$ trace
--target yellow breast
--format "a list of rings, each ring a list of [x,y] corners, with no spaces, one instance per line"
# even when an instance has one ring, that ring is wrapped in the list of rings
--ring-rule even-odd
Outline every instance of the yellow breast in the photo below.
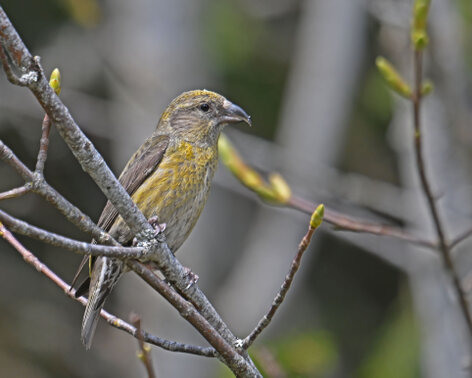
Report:
[[[167,243],[174,253],[187,237],[194,226],[206,202],[212,178],[217,166],[217,147],[199,147],[186,142],[181,142],[173,146],[169,146],[158,168],[136,191],[131,197],[147,218],[157,215],[160,223],[166,223],[167,227],[165,232]]]

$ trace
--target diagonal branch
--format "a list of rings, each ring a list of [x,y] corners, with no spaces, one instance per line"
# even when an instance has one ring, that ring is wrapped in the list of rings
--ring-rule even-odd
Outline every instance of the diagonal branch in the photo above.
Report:
[[[35,175],[13,152],[13,151],[0,140],[0,159],[9,164],[25,181],[28,188],[32,191],[40,195],[50,203],[57,209],[73,224],[81,230],[89,234],[93,238],[101,243],[119,245],[118,243],[111,238],[108,234],[103,232],[90,218],[79,209],[72,204],[46,182],[42,175]]]
[[[331,209],[326,209],[324,218],[326,222],[331,224],[341,230],[362,233],[368,233],[376,235],[392,237],[434,250],[437,249],[437,245],[431,241],[411,234],[399,228],[358,219],[341,213]],[[316,207],[316,205],[306,200],[296,196],[292,196],[287,204],[291,207],[310,215]]]
[[[3,48],[4,47],[0,47],[0,60],[2,64],[3,69],[6,74],[7,78],[12,84],[20,86],[26,86],[27,84],[26,80],[23,80],[14,73],[8,61],[8,59]]]
[[[19,187],[0,193],[0,201],[2,200],[19,197],[31,191],[31,189],[28,185],[24,185],[20,187]]]
[[[133,260],[127,262],[127,265],[133,270],[146,282],[163,296],[172,306],[178,310],[182,317],[189,321],[210,344],[214,346],[228,366],[235,367],[234,372],[242,376],[253,376],[252,368],[242,356],[236,351],[234,347],[221,337],[215,328],[197,311],[193,305],[188,302],[180,300],[180,295],[141,263]]]
[[[149,378],[155,378],[156,376],[153,366],[152,359],[149,346],[145,344],[142,332],[141,325],[141,317],[135,313],[130,314],[130,320],[132,324],[136,327],[138,336],[137,338],[138,340],[139,351],[137,353],[138,358],[142,361],[146,369]]]
[[[451,250],[459,244],[464,241],[471,236],[472,236],[472,228],[469,229],[463,232],[451,241],[449,245]]]
[[[36,165],[35,172],[41,175],[43,175],[44,168],[47,157],[48,148],[49,144],[49,135],[51,127],[51,122],[49,116],[46,114],[44,117],[42,124],[42,135],[40,141],[40,146],[37,159]]]
[[[27,86],[35,96],[80,164],[84,171],[90,175],[117,210],[134,233],[138,234],[143,230],[153,230],[150,225],[113,174],[91,142],[80,129],[67,108],[53,90],[46,79],[38,57],[33,57],[26,47],[5,13],[0,6],[0,42],[18,69],[34,79],[29,81]]]
[[[220,138],[218,147],[222,162],[242,184],[250,190],[254,192],[265,202],[272,205],[285,206],[310,214],[315,210],[316,206],[311,202],[292,194],[290,187],[280,174],[271,173],[266,180],[259,172],[245,162],[238,152],[223,134]],[[327,209],[325,218],[327,222],[332,224],[341,230],[362,233],[367,233],[377,235],[394,237],[418,245],[432,249],[436,249],[436,244],[428,240],[417,237],[400,228],[366,221],[342,214],[333,210]]]
[[[301,241],[298,247],[298,251],[291,264],[290,268],[280,289],[273,301],[269,310],[258,323],[254,330],[241,342],[241,347],[244,349],[248,349],[264,329],[269,325],[278,309],[284,300],[290,288],[294,278],[300,266],[300,263],[303,255],[310,243],[314,233],[321,223],[323,218],[324,209],[324,205],[319,205],[313,213],[307,232]]]
[[[254,376],[261,376],[247,355],[240,359],[227,350],[227,345],[231,348],[236,340],[234,336],[218,315],[208,300],[192,281],[187,271],[173,255],[165,243],[161,243],[155,239],[154,231],[150,225],[113,174],[91,142],[79,128],[67,109],[46,80],[38,57],[33,58],[21,39],[2,8],[0,6],[0,43],[12,59],[17,68],[29,78],[28,87],[35,96],[82,167],[84,171],[90,175],[123,218],[132,232],[137,236],[138,240],[146,242],[151,245],[153,255],[158,262],[159,267],[169,282],[173,282],[178,289],[192,299],[192,303],[196,303],[205,308],[204,316],[211,315],[208,321],[215,326],[222,338],[216,342],[217,338],[211,338],[215,342],[214,346],[229,364],[228,367],[236,374]]]
[[[219,315],[200,289],[191,282],[186,271],[182,268],[183,276],[180,282],[178,278],[171,282],[188,298],[190,298],[192,302],[205,317],[218,331],[224,338],[235,344],[236,338],[230,331]],[[93,231],[92,236],[98,235],[103,239],[104,233],[84,214],[80,210],[76,208],[45,182],[44,178],[39,178],[32,187],[59,208],[66,217],[74,216],[70,220],[80,222],[81,229],[89,233]],[[7,162],[26,180],[32,180],[35,178],[33,174],[15,155],[7,146],[0,141],[0,159]],[[165,262],[169,265],[174,264],[175,257],[164,243],[161,248],[167,248],[170,260]],[[171,276],[166,264],[163,264],[159,267],[165,275]],[[110,236],[106,235],[112,240]]]
[[[43,274],[60,288],[70,298],[80,303],[85,306],[87,301],[84,297],[76,298],[74,289],[73,289],[18,241],[2,223],[0,223],[0,235],[20,253],[25,261],[31,265],[39,272]],[[185,353],[209,357],[215,357],[216,353],[215,349],[210,347],[203,347],[180,343],[163,339],[149,333],[145,331],[141,330],[141,334],[144,341],[157,346],[168,351]],[[137,328],[110,313],[102,309],[101,315],[110,325],[116,328],[128,333],[134,337],[138,337]]]

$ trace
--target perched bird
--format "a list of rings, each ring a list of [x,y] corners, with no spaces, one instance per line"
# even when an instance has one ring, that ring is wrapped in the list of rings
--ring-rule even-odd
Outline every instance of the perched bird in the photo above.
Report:
[[[162,115],[156,129],[129,160],[119,178],[120,182],[145,216],[149,219],[157,216],[159,223],[167,224],[164,233],[169,247],[174,254],[186,239],[195,225],[207,200],[211,182],[217,166],[218,154],[218,138],[223,127],[227,124],[243,121],[250,125],[251,121],[245,111],[218,94],[207,90],[194,90],[182,94],[173,100]],[[88,287],[89,296],[82,323],[81,338],[86,348],[90,348],[101,310],[107,297],[124,271],[124,263],[118,259],[104,257],[90,258],[90,277],[77,289],[76,296],[84,294]],[[130,245],[134,236],[112,204],[108,201],[99,219],[98,225],[123,245]]]

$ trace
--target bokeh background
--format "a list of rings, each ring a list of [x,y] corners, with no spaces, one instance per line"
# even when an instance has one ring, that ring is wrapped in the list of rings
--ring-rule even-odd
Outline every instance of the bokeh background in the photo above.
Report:
[[[431,221],[420,191],[412,155],[412,106],[389,92],[373,64],[379,54],[391,60],[408,80],[412,78],[412,56],[409,37],[411,0],[133,0],[2,0],[2,5],[32,53],[40,56],[47,71],[60,67],[63,85],[61,98],[117,174],[153,128],[167,103],[184,90],[203,88],[219,91],[253,116],[253,127],[236,126],[225,132],[248,162],[264,173],[279,171],[296,194],[348,214],[405,227],[412,233],[433,238]],[[275,320],[252,349],[253,355],[262,366],[277,367],[290,377],[458,377],[467,375],[467,335],[448,280],[433,252],[389,238],[341,232],[326,224],[315,236],[290,293]],[[271,303],[307,226],[308,216],[292,210],[267,206],[240,185],[223,166],[219,168],[206,209],[192,235],[179,252],[178,258],[200,276],[199,283],[236,335],[246,336]],[[83,307],[66,298],[54,285],[23,262],[14,249],[0,239],[0,377],[134,377],[146,375],[136,355],[136,340],[101,322],[91,351],[85,352],[79,338]],[[425,74],[435,82],[435,92],[426,99],[423,109],[427,163],[450,239],[472,226],[471,145],[472,3],[468,0],[433,0],[429,24],[431,44],[425,56]],[[106,308],[127,320],[133,310],[142,316],[144,328],[164,338],[203,345],[205,341],[171,308],[135,276],[129,273],[117,286]],[[40,137],[43,112],[29,91],[10,85],[0,73],[0,138],[33,168]],[[47,180],[76,205],[96,220],[106,199],[79,166],[54,130],[45,172]],[[230,373],[215,360],[152,349],[158,377],[227,377]],[[30,223],[83,240],[89,240],[42,200],[30,194],[24,198],[2,202],[1,207]],[[71,280],[81,256],[20,238],[32,251],[65,279]],[[455,254],[466,289],[472,288],[470,242],[464,242]],[[0,191],[22,183],[11,168],[0,164]]]

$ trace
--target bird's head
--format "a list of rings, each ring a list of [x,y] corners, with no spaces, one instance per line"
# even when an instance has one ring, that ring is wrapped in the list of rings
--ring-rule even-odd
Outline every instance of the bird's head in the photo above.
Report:
[[[249,115],[241,108],[217,93],[205,90],[192,90],[194,91],[185,92],[180,95],[171,102],[162,115],[157,128],[157,132],[165,132],[175,136],[180,139],[207,145],[212,145],[216,144],[219,134],[223,126],[231,123],[244,122],[251,126],[251,120]]]

